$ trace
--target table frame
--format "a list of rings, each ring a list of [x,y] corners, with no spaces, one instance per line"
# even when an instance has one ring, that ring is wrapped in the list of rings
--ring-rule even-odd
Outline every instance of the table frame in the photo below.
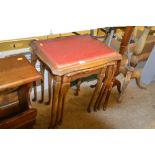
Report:
[[[57,72],[53,71],[45,57],[40,54],[38,56],[38,52],[33,43],[32,41],[31,45],[33,49],[32,52],[32,64],[34,65],[38,59],[41,63],[42,63],[51,75],[51,77],[53,81],[53,91],[49,92],[51,93],[50,98],[52,95],[52,99],[50,99],[51,107],[51,119],[50,123],[49,128],[55,128],[62,123],[63,118],[64,108],[66,101],[67,92],[70,86],[71,81],[86,77],[90,75],[96,74],[97,76],[97,84],[94,91],[88,106],[88,112],[92,111],[91,110],[91,107],[94,106],[94,111],[99,110],[102,103],[104,111],[106,109],[111,90],[114,82],[114,77],[116,70],[118,62],[119,61],[121,60],[121,57],[117,52],[115,57],[111,58],[101,59],[97,62],[96,60],[91,63],[82,64],[79,69],[74,70],[73,68],[69,68],[69,72],[65,74],[65,72],[67,68],[64,68],[60,74],[57,74]],[[51,83],[50,80],[49,83]]]

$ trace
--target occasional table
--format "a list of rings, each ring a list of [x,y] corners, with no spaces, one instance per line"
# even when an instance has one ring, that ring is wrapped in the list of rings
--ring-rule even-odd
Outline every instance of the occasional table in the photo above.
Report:
[[[88,111],[90,111],[92,106],[99,107],[103,103],[104,107],[106,106],[112,87],[117,64],[121,59],[121,55],[116,52],[115,51],[96,39],[88,35],[81,35],[75,36],[64,37],[52,39],[37,41],[32,41],[30,44],[33,50],[33,61],[36,61],[35,58],[40,60],[46,67],[51,74],[53,81],[53,93],[53,97],[51,101],[52,106],[51,113],[51,119],[49,127],[54,128],[59,124],[61,124],[63,116],[66,99],[66,95],[70,85],[71,81],[86,77],[94,74],[97,75],[97,83],[96,87],[92,96],[88,107]]]
[[[36,119],[37,111],[37,110],[31,107],[30,99],[30,95],[29,92],[31,87],[31,83],[36,80],[41,79],[41,76],[25,57],[21,55],[22,56],[14,56],[1,59],[0,60],[0,128],[32,128],[33,125]]]

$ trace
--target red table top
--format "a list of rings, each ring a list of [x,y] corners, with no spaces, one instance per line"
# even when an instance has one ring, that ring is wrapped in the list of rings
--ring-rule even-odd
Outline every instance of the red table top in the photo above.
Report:
[[[87,35],[84,35],[80,36],[73,36],[61,38],[45,40],[46,41],[41,41],[37,43],[37,47],[52,63],[56,68],[70,64],[79,63],[83,63],[88,60],[95,59],[102,57],[107,57],[112,55],[115,54],[114,50],[106,46],[106,45],[99,41]]]

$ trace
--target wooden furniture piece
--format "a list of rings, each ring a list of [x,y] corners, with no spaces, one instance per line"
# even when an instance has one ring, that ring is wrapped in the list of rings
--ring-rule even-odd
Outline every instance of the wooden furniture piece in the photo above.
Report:
[[[119,50],[123,57],[122,62],[118,65],[121,66],[117,68],[119,68],[118,73],[122,73],[124,76],[124,81],[122,86],[120,95],[118,99],[119,102],[121,102],[125,91],[131,79],[135,79],[138,87],[143,89],[146,87],[143,87],[140,83],[140,77],[141,75],[139,71],[135,69],[135,68],[138,63],[138,62],[146,60],[149,56],[155,44],[155,37],[149,35],[150,27],[145,27],[143,32],[135,38],[134,37],[135,42],[131,43],[129,43],[129,39],[134,36],[134,27],[126,27],[125,32],[123,38],[121,42],[117,40],[114,39],[113,38],[110,46],[117,50]],[[125,53],[129,48],[129,51],[128,51],[131,56],[131,58],[128,62],[128,58],[127,55]],[[120,82],[117,81],[117,85],[120,85]]]
[[[45,73],[44,75],[45,71],[45,68],[47,72],[48,70],[46,69],[46,65],[43,64],[45,63],[43,63],[36,58],[35,55],[32,54],[31,60],[31,64],[35,67],[37,61],[39,61],[40,65],[40,74],[42,75],[42,79],[40,80],[41,88],[41,96],[40,100],[37,99],[38,95],[37,94],[37,85],[36,81],[33,82],[33,86],[34,92],[33,90],[34,95],[33,96],[32,101],[35,102],[43,103],[47,105],[50,103],[51,98],[50,94],[51,96],[51,81],[50,83],[51,79],[51,76],[49,72],[48,73],[48,99],[45,103],[44,97],[45,99],[45,94],[44,83]]]
[[[80,36],[61,37],[63,38],[50,39],[42,41],[34,41],[30,44],[33,49],[33,60],[34,62],[38,59],[47,66],[46,67],[51,74],[53,81],[53,93],[51,101],[51,107],[52,105],[51,114],[51,121],[49,127],[54,128],[59,124],[61,124],[63,116],[63,112],[66,100],[66,96],[71,82],[72,81],[94,74],[96,74],[98,78],[96,87],[91,99],[88,107],[88,111],[90,111],[92,106],[94,106],[94,109],[102,104],[106,107],[111,90],[113,83],[113,79],[117,65],[117,64],[121,59],[121,55],[117,53],[113,50],[105,45],[101,42],[93,38],[88,35],[78,35]]]
[[[41,76],[35,69],[28,61],[24,56],[12,56],[14,57],[9,57],[1,59],[0,60],[0,128],[31,128],[33,125],[35,121],[37,113],[37,110],[31,107],[30,98],[29,92],[31,87],[31,83],[36,80],[41,79]]]
[[[127,49],[128,43],[129,45],[129,40],[130,38],[134,27],[130,26],[126,27],[121,27],[123,28],[125,32],[123,38],[121,42],[120,41],[118,46],[118,41],[115,41],[113,38],[114,33],[118,27],[108,28],[108,31],[106,33],[105,39],[104,41],[106,45],[110,47],[111,43],[113,48],[119,51],[119,52],[122,56],[122,60],[118,62],[117,69],[115,76],[116,76],[121,73],[125,76],[125,79],[122,88],[121,87],[121,82],[115,78],[113,86],[117,86],[117,89],[120,95],[119,96],[118,101],[121,101],[122,95],[123,95],[128,83],[129,80],[130,82],[129,76],[132,76],[132,78],[135,78],[138,86],[140,87],[139,81],[140,81],[138,74],[138,72],[134,71],[135,70],[131,67],[126,67],[128,63],[127,56],[126,57],[125,53]],[[81,79],[79,79],[77,83],[77,88],[75,94],[76,95],[80,94],[79,93],[81,83]],[[90,87],[94,87],[97,85],[94,85]],[[99,110],[99,105],[97,109]],[[110,32],[111,30],[112,32],[112,33]]]
[[[136,67],[138,63],[142,61],[147,60],[147,59],[149,56],[155,44],[155,36],[151,35],[150,36],[150,32],[149,34],[151,28],[149,27],[145,27],[143,31],[139,34],[141,34],[140,37],[137,38],[135,42],[135,46],[132,47],[134,47],[132,51],[130,52],[132,52],[131,61],[131,66]]]

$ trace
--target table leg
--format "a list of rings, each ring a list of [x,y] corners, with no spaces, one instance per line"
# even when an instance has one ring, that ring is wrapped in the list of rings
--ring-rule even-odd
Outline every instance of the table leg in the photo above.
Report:
[[[57,110],[56,117],[55,126],[57,126],[57,125],[59,121],[58,121],[61,114],[59,113],[61,113],[62,103],[64,91],[65,83],[64,85],[64,80],[65,76],[63,76],[62,79],[60,89],[59,97]]]
[[[54,77],[53,86],[53,99],[51,105],[52,106],[51,113],[51,119],[50,123],[49,128],[55,128],[56,122],[57,112],[58,104],[60,96],[61,81],[61,77],[60,76],[56,76]]]
[[[101,73],[97,75],[97,83],[94,91],[88,106],[87,111],[90,112],[91,112],[91,106],[95,104],[95,102],[97,99],[99,93],[101,89],[103,79],[105,74],[105,70],[107,69],[103,68],[101,71]]]
[[[109,97],[111,93],[112,88],[114,83],[115,77],[114,77],[116,70],[117,66],[115,65],[113,65],[111,69],[112,73],[110,74],[109,75],[109,79],[108,77],[109,81],[108,79],[107,89],[107,93],[105,99],[105,101],[101,103],[103,103],[103,110],[107,110],[106,109],[108,103]]]
[[[105,111],[107,107],[108,101],[111,93],[113,82],[112,82],[110,87],[107,88],[107,92],[105,94],[105,98],[103,102],[101,103],[105,103],[103,105],[103,110]]]
[[[77,87],[75,92],[75,96],[78,96],[79,94],[80,88],[80,84],[81,86],[82,80],[80,79],[77,80],[77,86],[76,84]]]
[[[41,104],[44,100],[44,90],[45,92],[44,87],[44,74],[45,68],[44,64],[40,62],[40,71],[42,76],[41,83],[41,99],[39,101]]]
[[[33,99],[32,100],[34,103],[37,99],[37,88],[36,84],[37,86],[36,81],[33,82],[34,95]]]
[[[66,103],[66,98],[68,90],[70,87],[70,77],[64,76],[63,79],[61,90],[59,104],[58,112],[59,111],[57,114],[58,114],[57,117],[57,121],[59,125],[62,123],[64,110],[64,106]]]
[[[97,99],[95,103],[94,109],[95,113],[97,110],[100,110],[101,102],[103,101],[101,101],[105,94],[106,86],[107,80],[105,80],[105,81],[102,85],[102,87]]]
[[[110,70],[110,66],[108,66],[106,70],[105,76],[102,82],[102,86],[97,99],[94,106],[94,111],[100,110],[101,102],[102,99],[104,95],[106,86],[108,81],[109,74]]]
[[[36,81],[34,81],[33,84],[34,92],[34,96],[32,100],[33,101],[35,102],[37,99],[37,94]],[[32,52],[31,60],[31,64],[35,67],[37,60],[37,56]]]
[[[51,100],[53,96],[51,92],[52,87],[51,83],[52,81],[50,72],[48,72],[48,101],[44,103],[47,105],[49,105],[51,102]]]

